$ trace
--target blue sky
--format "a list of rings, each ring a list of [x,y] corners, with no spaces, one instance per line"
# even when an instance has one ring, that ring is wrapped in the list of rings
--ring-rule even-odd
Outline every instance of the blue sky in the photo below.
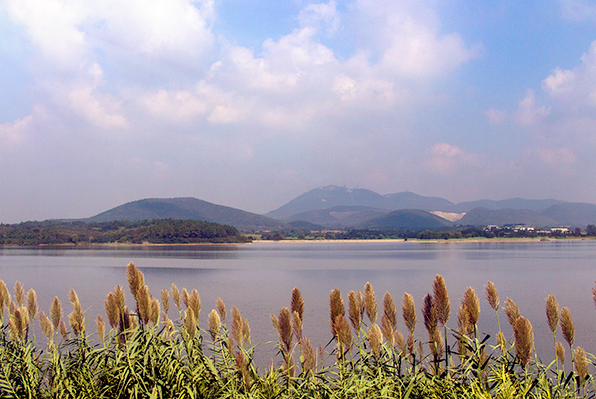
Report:
[[[60,0],[0,0],[0,223],[90,216],[123,203],[143,198],[190,196],[259,213],[271,211],[311,188],[331,184],[368,188],[383,194],[408,190],[424,195],[440,196],[455,202],[487,198],[547,198],[596,203],[596,2],[581,0],[524,1],[396,0],[311,1],[189,0],[118,1]]]

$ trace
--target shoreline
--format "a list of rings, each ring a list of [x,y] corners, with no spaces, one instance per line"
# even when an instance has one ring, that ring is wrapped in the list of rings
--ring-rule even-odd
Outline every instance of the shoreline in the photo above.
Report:
[[[595,241],[596,237],[575,237],[553,238],[542,237],[498,238],[485,238],[473,237],[475,238],[441,239],[424,240],[415,238],[405,239],[353,239],[289,240],[253,240],[252,242],[238,243],[141,243],[141,244],[129,243],[74,244],[70,243],[56,244],[20,245],[8,244],[0,245],[0,249],[7,248],[74,248],[87,249],[105,247],[161,247],[184,246],[228,246],[262,244],[281,244],[285,243],[296,244],[303,244],[308,243],[312,244],[363,243],[395,243],[399,242],[410,243],[440,243],[444,244],[455,243],[512,242],[546,242],[557,241],[561,242],[578,241]]]

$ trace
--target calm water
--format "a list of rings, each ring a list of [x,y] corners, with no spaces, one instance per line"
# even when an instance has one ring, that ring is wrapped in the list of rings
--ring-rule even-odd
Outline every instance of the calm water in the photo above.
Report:
[[[159,297],[162,288],[169,288],[173,282],[180,288],[198,289],[202,301],[201,326],[207,327],[207,315],[214,306],[217,297],[221,297],[229,308],[235,304],[250,323],[254,342],[262,342],[257,352],[261,361],[268,361],[273,354],[274,331],[268,316],[289,304],[293,286],[300,288],[306,303],[304,333],[318,344],[326,344],[330,337],[328,317],[328,297],[330,289],[339,288],[346,299],[350,290],[362,289],[367,280],[372,283],[379,301],[387,290],[399,304],[404,292],[412,293],[419,310],[424,295],[432,289],[432,281],[438,272],[445,277],[452,303],[452,314],[449,325],[456,328],[456,312],[463,293],[468,286],[473,287],[481,299],[480,330],[495,335],[497,330],[494,313],[484,298],[484,285],[489,279],[496,284],[502,305],[506,297],[512,298],[519,306],[521,314],[529,318],[534,327],[538,351],[545,361],[552,361],[552,336],[546,322],[544,300],[550,292],[556,296],[561,307],[568,306],[574,318],[576,330],[576,343],[592,353],[596,353],[596,312],[590,290],[596,277],[596,241],[552,241],[542,242],[425,243],[403,242],[341,243],[261,243],[233,246],[111,247],[88,249],[62,248],[0,248],[0,276],[11,288],[17,280],[37,292],[41,309],[48,311],[51,300],[56,295],[61,299],[68,314],[68,289],[75,288],[90,320],[103,311],[103,300],[117,283],[127,287],[124,268],[132,260],[145,274],[146,282],[154,296]],[[419,321],[416,337],[426,339],[423,323]],[[512,335],[505,316],[500,314],[506,336]],[[129,293],[127,300],[132,307],[132,298]],[[400,329],[405,336],[405,328],[402,322]],[[90,321],[89,328],[95,330],[94,323]]]

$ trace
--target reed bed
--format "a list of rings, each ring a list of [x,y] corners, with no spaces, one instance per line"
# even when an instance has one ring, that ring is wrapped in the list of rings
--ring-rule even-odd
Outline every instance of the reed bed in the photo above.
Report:
[[[574,344],[575,330],[570,310],[564,306],[560,311],[555,297],[550,295],[545,299],[546,321],[553,334],[553,360],[547,364],[540,362],[535,354],[533,326],[520,312],[514,300],[507,298],[502,309],[496,286],[488,281],[484,293],[490,309],[494,311],[499,330],[492,337],[479,333],[478,320],[482,301],[471,287],[466,290],[458,304],[452,305],[444,278],[437,274],[430,293],[424,297],[419,309],[410,293],[404,294],[399,304],[386,292],[378,304],[372,284],[366,283],[363,291],[351,291],[345,298],[339,290],[331,290],[329,300],[329,343],[316,348],[303,333],[305,303],[297,287],[291,292],[290,307],[282,307],[277,315],[271,315],[272,328],[277,332],[276,353],[279,361],[260,371],[254,363],[256,345],[252,342],[249,323],[235,306],[229,311],[219,298],[214,309],[208,312],[208,329],[199,328],[202,306],[199,293],[174,286],[162,290],[159,300],[151,295],[140,270],[130,263],[127,269],[128,289],[135,302],[134,309],[127,308],[125,288],[118,286],[107,295],[105,302],[106,321],[100,315],[92,322],[82,308],[76,292],[69,292],[70,305],[63,307],[57,297],[51,302],[48,315],[38,307],[35,291],[26,289],[17,281],[11,295],[5,283],[0,281],[0,397],[15,398],[491,398],[591,398],[595,396],[596,384],[591,372],[596,358]],[[499,314],[504,312],[514,334],[507,338],[501,330]],[[424,339],[415,339],[416,328],[425,328]],[[564,364],[566,349],[572,354],[572,364]],[[451,323],[452,307],[458,310]],[[405,338],[398,328],[403,323]]]

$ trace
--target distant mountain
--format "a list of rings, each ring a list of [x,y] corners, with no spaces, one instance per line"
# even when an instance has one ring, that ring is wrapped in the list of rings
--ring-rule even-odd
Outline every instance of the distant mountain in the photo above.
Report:
[[[366,189],[352,189],[330,185],[311,190],[299,196],[277,209],[264,215],[276,219],[282,219],[297,220],[295,215],[311,211],[333,208],[339,206],[361,206],[381,210],[391,211],[402,209],[418,209],[426,211],[433,211],[455,213],[464,213],[478,207],[482,207],[490,210],[511,209],[525,209],[535,211],[542,211],[554,205],[562,204],[566,202],[552,199],[538,200],[530,200],[519,198],[500,200],[480,200],[455,204],[445,198],[422,196],[408,191],[382,195]]]
[[[338,206],[330,208],[314,210],[296,214],[290,217],[289,220],[296,221],[304,221],[320,225],[326,228],[330,228],[334,229],[339,228],[353,227],[364,223],[369,220],[384,216],[389,211],[360,206]]]
[[[338,206],[364,206],[372,208],[391,210],[395,209],[392,201],[385,197],[370,190],[364,189],[347,189],[349,188],[330,185],[311,190],[295,198],[286,204],[275,210],[264,214],[268,217],[278,219],[287,219],[297,214],[313,210],[332,208]]]
[[[596,224],[596,205],[584,203],[561,203],[549,207],[540,211],[536,211],[525,209],[505,209],[493,210],[481,207],[475,208],[467,212],[465,216],[456,222],[457,225],[485,225],[492,224],[496,225],[511,224],[522,224],[531,225],[539,227],[550,227],[565,226],[585,228],[589,224]]]
[[[420,210],[399,210],[388,213],[384,216],[379,218],[370,220],[358,227],[367,228],[407,229],[416,230],[433,229],[453,226],[453,223],[445,219],[439,217],[428,212]]]
[[[146,199],[130,202],[119,206],[84,220],[90,222],[104,222],[120,220],[132,221],[170,218],[175,219],[199,220],[231,225],[241,230],[266,229],[275,229],[283,227],[285,223],[260,215],[229,207],[215,204],[194,198],[168,198],[162,199],[158,198]]]
[[[573,226],[585,228],[586,224],[596,224],[596,205],[585,203],[561,203],[550,207],[541,212],[541,214],[558,221],[560,225],[567,226]]]
[[[473,226],[486,225],[497,225],[501,226],[505,224],[521,224],[537,226],[555,226],[560,224],[555,220],[534,211],[529,210],[511,209],[505,209],[493,210],[482,207],[478,207],[469,211],[459,220],[455,224],[464,226],[469,225]]]

